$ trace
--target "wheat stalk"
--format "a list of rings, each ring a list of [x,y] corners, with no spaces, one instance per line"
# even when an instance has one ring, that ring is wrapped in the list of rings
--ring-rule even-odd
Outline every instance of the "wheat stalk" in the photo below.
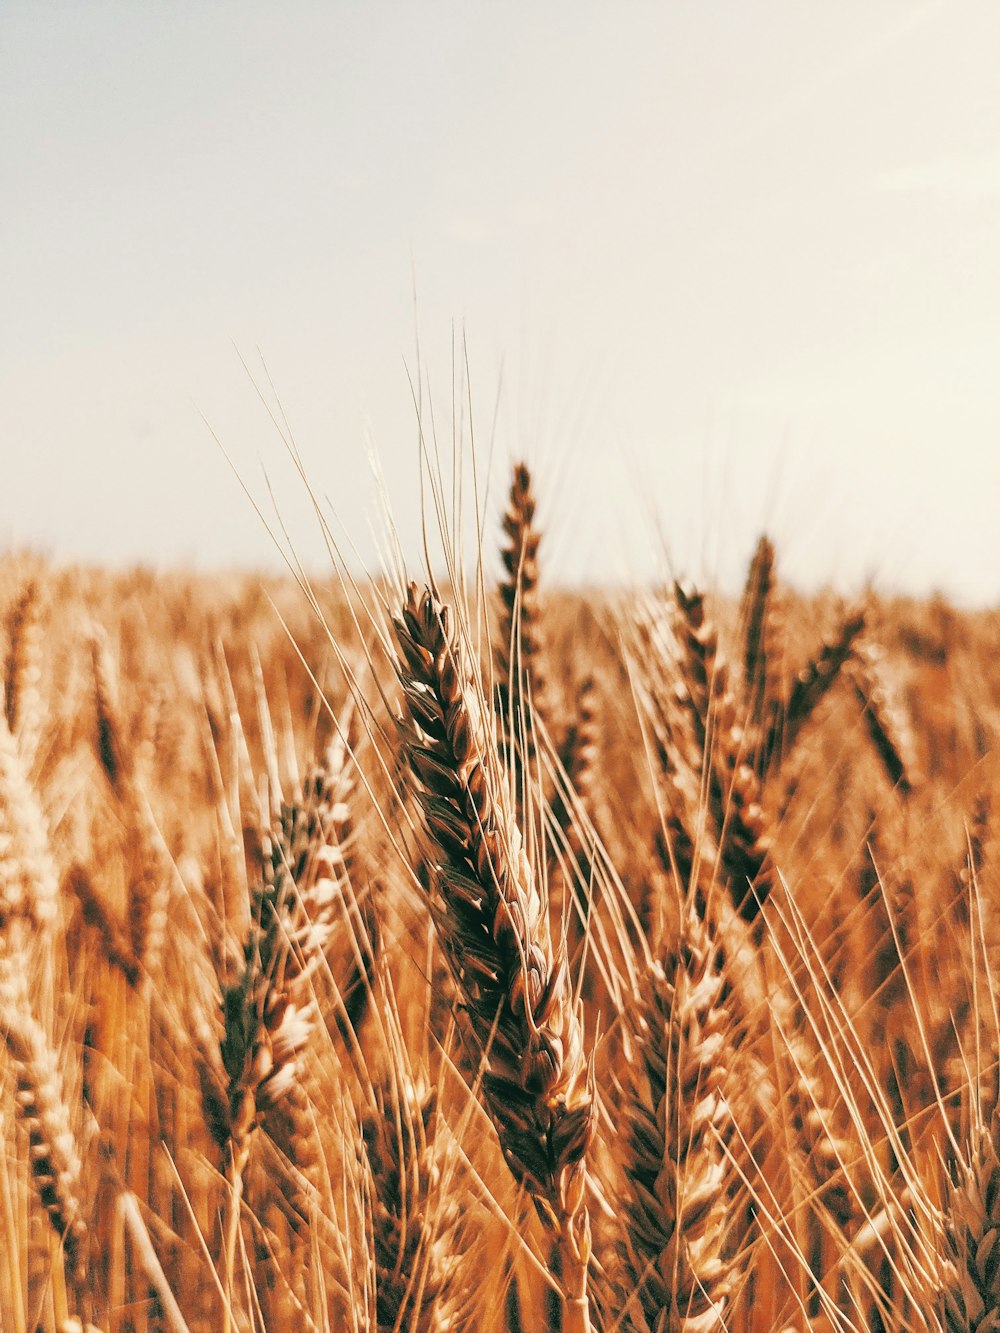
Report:
[[[499,585],[501,612],[496,632],[495,655],[497,710],[502,730],[515,761],[515,770],[520,776],[521,768],[530,768],[536,750],[535,717],[544,717],[546,689],[538,591],[540,575],[538,557],[541,535],[535,524],[535,501],[530,470],[523,462],[515,465],[502,526],[507,540],[500,553],[506,574]],[[515,791],[520,794],[521,780],[515,781]]]
[[[622,1202],[627,1229],[620,1245],[621,1270],[616,1301],[629,1312],[630,1328],[687,1333],[724,1327],[737,1270],[726,1244],[732,1210],[727,1190],[726,1145],[733,1128],[724,1090],[732,1058],[731,1027],[718,951],[707,925],[689,908],[672,951],[648,968],[644,989],[629,1025],[632,1053],[627,1060],[621,1119],[624,1129],[622,1170],[626,1181]]]
[[[766,536],[761,535],[749,568],[741,607],[744,641],[743,678],[748,704],[748,719],[752,727],[759,729],[772,703],[774,665],[771,660],[770,617],[774,582],[775,552],[773,544]]]
[[[226,1154],[231,1196],[225,1255],[227,1282],[231,1290],[238,1222],[245,1172],[257,1128],[272,1119],[280,1127],[279,1113],[287,1104],[293,1112],[302,1060],[319,1017],[314,988],[337,917],[350,893],[344,876],[349,811],[345,799],[350,787],[344,746],[335,745],[308,777],[302,800],[283,805],[274,829],[260,838],[254,854],[261,874],[237,978],[222,987],[224,1029],[220,1057],[229,1083],[221,1107],[213,1098],[205,1105],[210,1125]],[[295,1133],[284,1135],[286,1146],[295,1142]]]
[[[908,796],[913,788],[914,765],[910,756],[912,749],[906,723],[898,706],[891,698],[883,680],[882,655],[872,643],[865,642],[856,648],[850,676],[855,695],[862,708],[862,715],[872,744],[883,765],[889,782],[904,796]]]
[[[746,919],[752,920],[771,891],[773,876],[771,852],[773,837],[763,806],[760,782],[751,764],[749,750],[714,625],[705,613],[703,595],[677,582],[674,593],[681,616],[684,676],[682,694],[694,731],[696,753],[700,751],[702,768],[700,785],[706,796],[708,811],[713,824],[720,864],[737,908]],[[688,839],[693,845],[695,838],[688,832]]]
[[[831,689],[854,650],[855,642],[865,627],[866,613],[863,607],[855,607],[845,615],[835,635],[823,641],[815,654],[797,674],[784,709],[774,709],[760,743],[759,771],[764,778],[782,764],[795,746],[804,728],[823,699]]]
[[[132,952],[146,978],[151,979],[160,972],[168,928],[172,869],[168,862],[136,761],[136,753],[127,747],[118,702],[118,692],[106,634],[95,629],[91,638],[98,757],[133,836],[130,840],[131,858],[129,888],[128,921]]]
[[[415,782],[425,836],[420,873],[442,945],[461,996],[464,1032],[484,1066],[483,1093],[509,1168],[530,1195],[544,1223],[560,1240],[567,1328],[587,1326],[587,1272],[590,1244],[586,1202],[586,1150],[594,1128],[594,1104],[580,1021],[569,994],[562,950],[554,952],[548,937],[545,908],[512,814],[480,693],[472,683],[460,635],[452,634],[449,611],[432,592],[410,583],[401,615],[392,621],[398,650],[397,667],[409,714],[402,741]]]
[[[974,1124],[968,1157],[956,1164],[956,1179],[947,1181],[944,1218],[945,1251],[944,1258],[945,1278],[939,1295],[939,1313],[946,1333],[987,1333],[1000,1327],[1000,1152],[997,1145],[1000,1140],[1000,1121],[995,1113],[988,1127],[978,1120]]]
[[[28,1132],[30,1168],[38,1197],[56,1234],[60,1237],[69,1268],[76,1269],[87,1230],[81,1194],[82,1168],[63,1087],[60,1059],[41,1024],[31,1014],[24,991],[22,971],[25,959],[12,955],[5,946],[0,954],[0,1028],[11,1062],[16,1084],[15,1100],[18,1116]]]
[[[17,601],[8,620],[9,647],[4,674],[4,701],[7,726],[16,738],[25,769],[30,771],[37,749],[42,725],[41,672],[41,615],[39,589],[37,580],[29,580]]]
[[[449,1307],[453,1302],[451,1287],[460,1255],[453,1249],[459,1224],[455,1197],[441,1199],[442,1177],[435,1140],[438,1117],[437,1094],[401,1067],[391,1084],[381,1091],[377,1108],[365,1117],[363,1128],[365,1153],[372,1180],[372,1240],[376,1274],[378,1333],[406,1328],[418,1333],[443,1333],[449,1326]]]

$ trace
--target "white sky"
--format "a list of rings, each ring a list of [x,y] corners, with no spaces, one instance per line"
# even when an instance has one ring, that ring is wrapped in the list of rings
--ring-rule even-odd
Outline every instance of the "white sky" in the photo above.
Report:
[[[949,4],[845,3],[494,4],[6,3],[0,22],[0,548],[29,544],[63,558],[211,565],[274,562],[269,540],[211,436],[206,419],[258,496],[266,469],[303,553],[316,553],[287,457],[240,361],[264,359],[317,490],[327,494],[368,561],[373,492],[365,446],[378,449],[403,541],[414,552],[418,525],[416,425],[406,372],[415,373],[414,285],[421,352],[441,434],[450,432],[452,331],[469,346],[476,434],[484,456],[502,370],[496,476],[522,451],[538,468],[552,577],[651,572],[662,540],[685,572],[732,580],[763,527],[777,537],[783,574],[805,584],[833,579],[996,602],[1000,565],[1000,9],[993,0]]]

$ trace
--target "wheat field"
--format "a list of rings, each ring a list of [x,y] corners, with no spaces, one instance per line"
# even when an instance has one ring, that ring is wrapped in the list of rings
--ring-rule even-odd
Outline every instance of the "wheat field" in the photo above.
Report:
[[[992,798],[1000,707],[996,614],[959,612],[946,603],[794,594],[767,537],[748,556],[744,595],[727,599],[680,579],[633,593],[563,592],[546,585],[545,540],[557,507],[519,463],[476,568],[365,581],[103,572],[13,556],[0,564],[4,709],[0,722],[0,1329],[7,1331],[222,1330],[708,1331],[1000,1329],[1000,1026],[993,978],[1000,938]]]

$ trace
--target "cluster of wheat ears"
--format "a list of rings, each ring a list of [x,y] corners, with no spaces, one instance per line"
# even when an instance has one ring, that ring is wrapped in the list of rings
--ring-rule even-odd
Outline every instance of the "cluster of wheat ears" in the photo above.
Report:
[[[62,570],[22,557],[0,567],[6,612],[0,771],[0,1327],[7,1333],[47,1330],[460,1330],[673,1331],[1000,1329],[1000,1033],[993,978],[1000,938],[991,832],[992,750],[1000,722],[997,619],[926,604],[795,596],[777,581],[773,544],[761,538],[740,600],[709,597],[685,582],[616,596],[546,591],[531,474],[516,466],[503,518],[497,574],[413,582],[402,576],[364,584]]]

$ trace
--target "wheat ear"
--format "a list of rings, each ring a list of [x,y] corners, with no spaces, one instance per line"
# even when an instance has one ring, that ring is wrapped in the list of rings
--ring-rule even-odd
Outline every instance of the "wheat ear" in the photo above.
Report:
[[[117,700],[117,684],[111,663],[106,634],[95,629],[91,642],[93,661],[97,752],[102,766],[134,836],[131,853],[128,913],[132,952],[148,978],[159,972],[167,937],[170,899],[171,868],[163,850],[160,837],[135,760],[135,753],[126,746]]]
[[[854,651],[854,646],[865,625],[866,615],[864,608],[856,607],[845,615],[836,634],[822,643],[813,658],[799,671],[788,697],[787,706],[782,710],[775,709],[761,741],[758,770],[765,777],[779,767],[791,752],[803,729],[835,682]]]
[[[0,1027],[10,1058],[16,1082],[15,1098],[18,1115],[28,1132],[30,1165],[38,1197],[49,1217],[53,1229],[61,1239],[69,1268],[76,1268],[87,1231],[81,1199],[81,1165],[64,1095],[59,1059],[43,1027],[30,1012],[17,971],[22,961],[5,953],[0,958]]]
[[[495,658],[497,686],[497,709],[503,733],[520,763],[529,765],[535,751],[534,716],[543,714],[545,689],[538,595],[539,571],[538,554],[541,536],[535,525],[536,504],[530,471],[524,463],[517,463],[514,468],[503,525],[506,541],[501,551],[505,574],[500,584],[501,615],[497,631]]]
[[[62,884],[62,892],[66,895],[72,894],[79,903],[82,921],[99,935],[103,945],[104,957],[121,971],[130,986],[136,986],[140,978],[140,965],[134,954],[125,927],[99,894],[86,870],[80,864],[73,864],[65,875]]]
[[[726,1147],[733,1126],[723,1090],[732,1056],[732,1028],[717,950],[705,921],[688,907],[674,951],[648,968],[644,990],[630,1025],[633,1054],[628,1064],[623,1116],[626,1233],[620,1248],[619,1302],[628,1309],[631,1328],[696,1333],[723,1326],[737,1268],[726,1247],[731,1205],[726,1186]]]
[[[323,842],[321,817],[315,806],[294,803],[284,806],[274,832],[262,836],[257,851],[261,881],[255,892],[252,924],[244,944],[242,966],[236,979],[223,988],[224,1036],[220,1053],[229,1079],[227,1143],[241,1173],[249,1154],[253,1132],[296,1080],[299,1061],[318,1018],[312,983],[331,933],[341,887],[330,875],[335,850]]]
[[[705,613],[703,595],[678,583],[674,589],[681,616],[684,676],[682,696],[687,705],[702,766],[702,782],[716,838],[721,866],[738,910],[745,919],[754,920],[771,889],[773,878],[771,857],[772,833],[763,807],[760,782],[747,754],[747,744],[729,681],[729,671],[719,649],[717,631]]]
[[[863,710],[862,715],[872,744],[881,761],[889,782],[905,797],[913,790],[912,776],[915,767],[909,756],[912,750],[908,727],[896,702],[890,696],[883,679],[882,654],[872,643],[863,643],[857,648],[850,676],[855,694]]]
[[[1000,1328],[1000,1151],[1000,1121],[995,1112],[989,1128],[975,1117],[971,1149],[967,1160],[957,1163],[955,1179],[947,1182],[945,1204],[944,1280],[940,1288],[939,1311],[942,1327],[949,1333],[987,1333]]]
[[[40,601],[37,581],[31,580],[25,587],[12,610],[8,623],[9,647],[4,676],[4,701],[7,724],[11,732],[15,735],[25,768],[30,771],[37,748],[42,725],[41,676],[41,626]]]
[[[242,965],[236,979],[222,988],[224,1034],[220,1051],[228,1085],[222,1107],[210,1097],[205,1107],[209,1125],[228,1156],[230,1212],[225,1242],[226,1279],[231,1288],[244,1175],[257,1128],[271,1119],[280,1131],[279,1110],[288,1109],[295,1120],[289,1096],[297,1091],[301,1062],[319,1017],[313,986],[345,896],[343,848],[338,837],[347,827],[345,755],[339,749],[310,774],[302,801],[283,805],[275,829],[259,838],[256,854],[261,879],[254,895],[252,924],[243,947]]]
[[[761,535],[748,571],[741,610],[744,650],[744,685],[747,697],[749,723],[756,728],[760,728],[771,700],[771,678],[774,668],[770,658],[769,627],[774,577],[775,554],[774,546],[766,536]]]
[[[594,1129],[594,1100],[580,1020],[569,993],[563,945],[554,952],[548,935],[547,914],[513,817],[481,695],[471,681],[461,637],[452,635],[449,611],[431,591],[410,584],[401,615],[392,622],[398,649],[397,668],[411,720],[402,733],[403,748],[414,779],[425,834],[420,874],[444,951],[461,995],[464,1033],[484,1067],[483,1093],[505,1157],[516,1180],[528,1191],[544,1224],[558,1237],[565,1294],[564,1329],[588,1328],[587,1277],[591,1239],[586,1202],[586,1151]]]
[[[434,1142],[438,1115],[436,1093],[411,1076],[402,1063],[378,1097],[378,1108],[365,1117],[363,1125],[365,1152],[372,1179],[372,1245],[376,1271],[377,1333],[388,1333],[404,1327],[416,1333],[443,1333],[449,1326],[447,1318],[451,1283],[458,1256],[449,1252],[458,1226],[458,1209],[454,1198],[441,1198],[441,1173]]]

